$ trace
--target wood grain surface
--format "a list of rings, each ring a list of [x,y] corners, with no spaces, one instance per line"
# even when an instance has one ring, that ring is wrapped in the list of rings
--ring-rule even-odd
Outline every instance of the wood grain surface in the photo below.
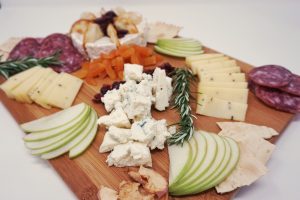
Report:
[[[107,186],[117,190],[120,182],[123,180],[130,180],[127,174],[129,168],[108,167],[106,160],[108,153],[104,153],[100,154],[98,150],[105,133],[105,128],[99,127],[97,136],[91,146],[80,156],[71,160],[65,155],[49,161],[52,166],[76,195],[80,200],[96,200],[98,190],[101,185]],[[248,101],[249,105],[246,118],[246,122],[258,125],[263,125],[272,127],[281,134],[295,115],[275,110],[265,105],[261,102],[251,93],[249,93]],[[10,112],[14,118],[19,124],[33,120],[51,114],[60,110],[55,108],[49,110],[42,108],[35,104],[23,104],[7,98],[3,91],[0,91],[0,100]],[[74,104],[84,102],[92,106],[97,112],[99,116],[107,114],[102,104],[96,104],[92,102],[92,98],[100,89],[84,84],[77,97]],[[169,165],[167,147],[163,150],[152,150],[153,168],[167,178]],[[232,199],[236,191],[221,195],[217,194],[214,189],[212,189],[197,195],[180,197],[170,197],[166,196],[165,199],[210,200],[227,200]],[[219,121],[229,121],[216,118],[197,115],[195,122],[195,128],[216,133],[220,131],[216,124]],[[178,121],[178,114],[173,110],[169,110],[162,112],[152,111],[154,118],[159,119],[165,118],[171,124]],[[180,67],[184,66],[184,60],[165,56],[165,61],[169,62],[176,67]],[[253,66],[240,61],[236,60],[238,64],[244,72],[248,72]],[[205,48],[205,53],[213,52],[217,52],[209,48]],[[102,83],[111,84],[110,80],[105,79]],[[280,136],[271,138],[273,144]],[[196,104],[192,102],[192,108],[195,112]],[[4,81],[4,79],[0,79],[0,83]],[[192,92],[196,90],[196,88],[192,88]]]

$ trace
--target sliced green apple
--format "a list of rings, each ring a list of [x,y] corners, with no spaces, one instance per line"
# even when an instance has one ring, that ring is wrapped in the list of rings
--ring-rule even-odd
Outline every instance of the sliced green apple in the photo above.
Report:
[[[48,130],[48,131],[33,132],[33,133],[27,135],[23,138],[25,142],[35,141],[39,141],[54,137],[55,136],[62,134],[73,129],[76,124],[79,124],[87,119],[89,115],[91,110],[89,106],[85,106],[85,107],[82,113],[79,114],[71,123],[67,123],[63,126],[59,126],[58,128]],[[57,116],[57,120],[59,120],[59,116]]]
[[[88,125],[84,128],[85,129],[78,134],[75,138],[71,140],[67,143],[59,148],[44,154],[42,154],[41,158],[46,159],[51,159],[61,155],[67,152],[78,145],[82,144],[86,138],[90,135],[95,135],[95,133],[97,130],[97,115],[95,111],[93,110],[91,113],[88,123]],[[83,151],[85,149],[84,147]]]
[[[85,109],[88,106],[84,103],[82,103],[64,110],[58,112],[49,116],[43,117],[39,119],[29,122],[22,124],[21,127],[25,132],[36,132],[47,131],[58,128],[63,127],[68,124],[75,124],[79,121],[75,120],[84,113]]]
[[[78,136],[82,131],[86,129],[87,126],[91,120],[91,117],[88,117],[84,122],[80,128],[79,128],[61,140],[51,145],[47,146],[43,148],[31,150],[31,154],[35,155],[39,155],[43,154],[48,153],[61,147],[65,145]]]
[[[185,142],[182,146],[178,145],[174,145],[168,146],[168,150],[170,163],[169,167],[169,185],[171,185],[176,182],[189,167],[189,163],[193,162],[192,161],[193,156],[192,149],[190,142]],[[180,158],[182,159],[177,159]]]
[[[78,156],[86,150],[90,145],[94,139],[97,133],[98,124],[97,123],[97,113],[96,116],[95,121],[91,130],[77,145],[71,148],[69,152],[69,156],[70,158],[74,158]]]
[[[189,176],[189,178],[182,183],[179,183],[175,186],[171,188],[170,193],[173,195],[181,195],[184,191],[187,186],[194,183],[197,179],[207,172],[211,166],[214,162],[218,153],[218,146],[216,140],[213,136],[212,134],[202,131],[198,133],[200,133],[206,138],[207,144],[207,150],[206,155],[203,161],[204,162],[196,163],[197,165],[194,171],[194,173]]]
[[[186,57],[188,56],[202,54],[203,52],[204,51],[200,51],[195,53],[184,53],[180,52],[172,51],[162,48],[158,46],[154,46],[155,51],[159,52],[160,53],[172,56],[179,57]]]

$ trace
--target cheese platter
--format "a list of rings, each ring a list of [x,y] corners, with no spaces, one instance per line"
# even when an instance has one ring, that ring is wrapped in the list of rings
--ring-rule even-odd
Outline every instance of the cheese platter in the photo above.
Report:
[[[69,66],[53,67],[62,77],[69,76],[75,77],[70,79],[62,78],[54,79],[53,86],[46,93],[47,95],[37,101],[31,98],[29,90],[36,91],[44,85],[38,77],[21,87],[13,79],[28,71],[21,72],[5,81],[2,76],[1,99],[25,132],[29,133],[24,137],[25,143],[33,155],[41,155],[42,158],[47,159],[74,192],[79,199],[105,199],[105,195],[113,190],[116,198],[123,199],[129,198],[122,191],[132,187],[136,195],[142,195],[139,191],[142,186],[151,199],[167,198],[172,199],[230,199],[238,187],[251,184],[266,172],[265,163],[258,162],[255,155],[250,162],[257,163],[257,174],[236,186],[229,188],[225,181],[236,181],[233,170],[242,169],[246,162],[240,163],[250,155],[244,153],[241,138],[231,139],[238,122],[229,125],[229,129],[224,128],[216,122],[227,121],[246,121],[245,127],[250,130],[245,140],[255,131],[262,132],[267,126],[275,130],[274,137],[256,137],[253,141],[260,141],[264,147],[270,144],[266,139],[273,143],[292,119],[295,112],[299,112],[299,97],[291,96],[289,91],[294,91],[298,82],[292,84],[289,77],[287,83],[281,85],[287,87],[284,94],[296,102],[289,106],[284,99],[274,106],[278,109],[293,113],[289,113],[272,109],[272,102],[267,106],[254,96],[264,91],[259,82],[249,83],[254,93],[248,92],[247,86],[248,74],[252,70],[252,66],[203,46],[193,40],[177,39],[167,39],[169,43],[157,42],[156,46],[149,44],[145,47],[118,44],[117,39],[108,32],[112,29],[107,25],[107,34],[116,45],[110,52],[98,52],[99,58],[91,58],[86,44],[82,51],[93,60],[83,62],[75,68],[72,62]],[[172,166],[177,166],[176,155],[171,151],[184,151],[183,144],[189,144],[192,149],[182,155],[192,155],[190,164],[182,163],[186,167],[187,175],[177,175],[186,172],[179,169],[171,172]],[[147,184],[151,184],[151,176],[160,176],[161,183],[169,177],[169,193],[164,184],[153,191],[147,190]],[[219,149],[218,153],[204,153],[210,156],[211,162],[195,144],[205,141],[208,148]],[[176,95],[174,107],[180,110],[170,109],[171,97],[177,91],[177,95],[189,96],[186,103],[176,103]],[[79,119],[76,123],[67,114],[83,103],[82,109],[75,117]],[[167,69],[161,61],[181,70],[175,69],[177,76],[168,77]],[[197,81],[187,67],[190,67],[200,80],[198,88],[189,82],[188,76]],[[49,51],[38,49],[49,57],[57,53],[53,50]],[[142,165],[152,168],[156,171],[148,171],[141,167],[139,171],[133,168]],[[130,64],[124,63],[127,53],[132,51],[136,52],[130,55]],[[199,174],[200,185],[197,181],[189,178],[195,174]],[[98,132],[95,131],[95,118],[98,114]],[[63,49],[60,59],[71,51]],[[275,88],[279,85],[270,85],[280,97],[281,93]],[[93,67],[97,65],[97,77],[93,76]],[[12,51],[11,56],[17,54],[18,44]],[[60,38],[59,34],[54,34],[45,38]],[[201,158],[206,162],[206,166],[196,162]],[[133,157],[119,156],[126,151]],[[124,59],[121,68],[118,63],[120,56]],[[146,184],[138,178],[148,176]],[[260,99],[267,99],[269,95],[260,95]],[[152,49],[164,54],[157,56]],[[80,60],[77,55],[80,50],[77,46],[76,58]],[[187,84],[182,84],[181,80],[187,80]],[[231,150],[231,157],[225,152]],[[55,41],[53,45],[62,46]],[[219,132],[220,138],[213,134]],[[69,151],[69,157],[63,154]],[[248,173],[242,170],[246,178]],[[197,97],[196,101],[188,101]],[[199,188],[191,187],[199,184]],[[216,186],[218,193],[212,188]],[[107,84],[113,86],[107,89]],[[37,104],[31,104],[31,99]],[[272,152],[271,146],[267,151]],[[211,56],[212,59],[202,57]],[[65,109],[60,112],[58,108]],[[70,88],[67,83],[72,83]],[[170,145],[167,149],[166,142]],[[221,175],[222,171],[228,172]],[[199,149],[193,152],[193,148]],[[64,131],[70,129],[75,131]],[[87,126],[89,131],[85,131]]]

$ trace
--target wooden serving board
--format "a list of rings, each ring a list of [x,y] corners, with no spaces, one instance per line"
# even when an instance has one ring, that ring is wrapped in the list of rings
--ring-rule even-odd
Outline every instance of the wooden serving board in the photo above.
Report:
[[[79,199],[84,200],[96,200],[98,190],[102,184],[117,190],[120,182],[123,180],[129,180],[127,173],[129,168],[108,167],[106,160],[108,153],[104,153],[100,154],[98,150],[103,138],[105,132],[105,128],[101,127],[98,131],[96,138],[90,147],[80,156],[72,160],[66,155],[60,157],[49,161],[54,168]],[[246,122],[258,125],[263,125],[272,127],[281,134],[295,115],[278,111],[266,106],[262,103],[250,92],[248,101],[249,105],[246,118]],[[54,109],[48,110],[40,107],[34,104],[22,104],[10,99],[1,91],[0,96],[1,101],[11,113],[15,119],[19,124],[33,120],[50,114],[59,111],[59,109]],[[88,85],[84,84],[74,103],[84,102],[92,106],[98,112],[98,116],[107,114],[102,104],[96,104],[92,102],[92,98],[99,90],[99,88],[95,88]],[[167,178],[169,165],[167,147],[163,150],[152,150],[153,168]],[[181,197],[171,197],[167,196],[163,199],[177,199],[200,200],[229,200],[234,196],[235,192],[231,192],[226,194],[220,195],[216,193],[214,189],[197,195]],[[195,122],[195,128],[217,133],[220,131],[216,124],[219,121],[229,121],[221,119],[197,115]],[[171,124],[178,121],[178,113],[173,110],[168,110],[164,112],[153,111],[154,118],[159,119],[165,118]],[[177,67],[184,66],[184,60],[165,56],[165,60]],[[244,72],[248,72],[253,66],[237,60],[238,66],[240,66]],[[205,48],[205,53],[217,52],[209,48]],[[271,142],[275,142],[280,136],[271,138]],[[192,104],[192,108],[195,112],[196,103]],[[0,83],[4,81],[4,79],[0,79]],[[105,83],[110,83],[107,79],[106,81]],[[193,92],[197,88],[192,88]]]

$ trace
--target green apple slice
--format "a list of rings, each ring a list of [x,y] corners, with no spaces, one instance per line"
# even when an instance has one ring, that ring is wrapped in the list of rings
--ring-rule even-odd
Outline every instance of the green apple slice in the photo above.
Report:
[[[25,146],[28,148],[33,150],[36,149],[44,148],[57,142],[63,139],[74,132],[75,131],[82,126],[82,125],[86,120],[89,116],[90,115],[84,115],[87,117],[85,117],[79,122],[76,125],[66,129],[65,131],[61,131],[61,133],[56,135],[52,137],[42,138],[43,139],[39,138],[38,140],[29,141],[25,141]],[[37,133],[33,133],[25,136],[25,137],[33,139],[32,138],[31,136],[34,134],[34,136],[42,136],[40,135],[35,135]],[[43,137],[45,134],[45,132],[43,132]]]
[[[185,190],[185,188],[192,184],[200,177],[207,172],[215,160],[218,153],[218,148],[217,143],[215,139],[212,134],[202,131],[198,131],[206,138],[207,144],[207,150],[206,155],[203,161],[203,162],[198,163],[195,169],[195,171],[188,180],[183,183],[179,183],[169,192],[173,195],[181,195]]]
[[[239,157],[237,153],[239,152],[237,151],[232,151],[235,150],[231,148],[232,145],[230,144],[228,140],[223,137],[222,137],[225,142],[226,146],[226,154],[224,160],[222,164],[219,168],[214,175],[201,184],[201,188],[197,191],[200,192],[201,192],[209,189],[213,187],[214,187],[220,183],[228,176],[223,173],[226,173],[226,169],[231,168],[233,167],[231,166],[235,166],[235,164],[233,165],[229,163],[233,160],[233,163],[236,162],[236,158],[238,158]],[[235,152],[235,155],[232,154],[234,154]],[[234,156],[235,158],[233,158]]]
[[[198,153],[195,161],[193,165],[188,168],[190,169],[186,170],[185,170],[183,178],[181,178],[176,187],[176,185],[174,185],[174,187],[176,189],[170,188],[170,191],[175,191],[178,186],[188,181],[195,173],[196,172],[206,156],[207,150],[207,144],[206,137],[199,132],[195,132],[194,135],[194,137],[197,142],[198,149]]]
[[[93,110],[91,113],[90,118],[88,124],[84,130],[72,140],[63,146],[48,153],[42,154],[41,158],[46,159],[51,159],[59,156],[67,152],[71,149],[75,147],[80,143],[90,134],[94,134],[97,130],[97,115],[95,111]],[[96,126],[96,130],[95,128]]]
[[[29,122],[22,124],[21,127],[25,132],[35,132],[48,131],[54,129],[55,129],[66,126],[68,124],[75,124],[79,121],[76,120],[80,115],[84,113],[85,109],[88,106],[84,103],[81,103],[64,110],[58,112],[49,116],[43,117],[39,119]]]
[[[90,145],[94,139],[97,133],[98,126],[97,121],[97,115],[95,111],[95,121],[91,130],[86,137],[85,137],[75,146],[71,148],[69,152],[69,156],[70,158],[74,158],[78,156],[86,150]]]
[[[88,117],[84,122],[80,128],[79,128],[61,140],[55,143],[44,148],[37,149],[31,150],[31,154],[35,155],[39,155],[47,153],[57,149],[65,145],[78,136],[87,126],[91,120],[91,117]]]
[[[213,171],[214,166],[212,164],[212,167],[210,168],[212,172],[211,174],[207,173],[206,176],[204,176],[198,180],[196,181],[198,182],[190,186],[194,189],[192,189],[187,191],[190,194],[194,194],[199,193],[208,189],[210,189],[206,186],[211,186],[211,183],[214,183],[214,179],[220,175],[226,168],[230,160],[231,156],[231,149],[229,143],[224,138],[217,135],[216,135],[218,142],[223,141],[223,142],[225,146],[224,153],[220,152],[222,148],[221,146],[219,149],[219,153],[220,159],[222,155],[223,157],[223,158],[221,162],[217,168]]]
[[[200,51],[195,53],[185,53],[172,51],[162,48],[158,46],[154,46],[155,51],[159,52],[160,53],[172,56],[179,57],[186,57],[188,56],[202,54],[203,52],[204,51]]]
[[[168,146],[169,160],[169,184],[170,186],[180,178],[178,177],[181,177],[183,172],[186,170],[188,170],[189,163],[193,162],[192,161],[193,156],[192,149],[190,142],[184,142],[182,146],[178,145],[174,145]]]

